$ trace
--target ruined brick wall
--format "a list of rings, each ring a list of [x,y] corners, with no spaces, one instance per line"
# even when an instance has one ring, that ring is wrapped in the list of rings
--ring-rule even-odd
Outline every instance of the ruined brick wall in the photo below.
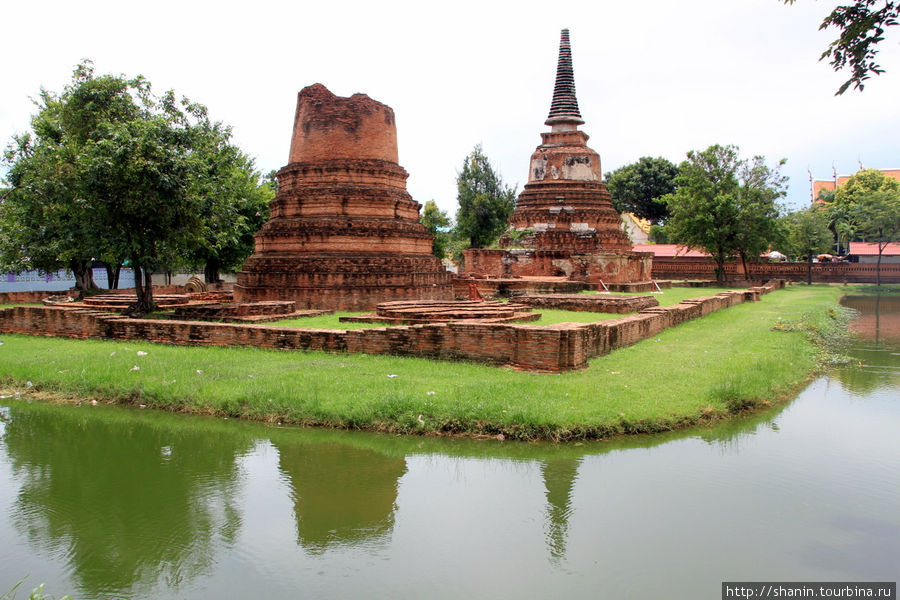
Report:
[[[597,284],[601,281],[605,283],[626,283],[651,281],[653,254],[627,251],[615,252],[597,251],[583,254],[559,250],[500,250],[468,249],[463,251],[464,260],[463,273],[484,277],[566,277],[573,280]]]
[[[575,277],[592,283],[615,283],[646,282],[652,279],[652,265],[653,257],[651,253],[628,252],[601,252],[585,255],[577,255],[572,257],[573,269],[579,274]]]
[[[517,297],[516,302],[533,308],[538,311],[542,308],[548,308],[575,311],[602,312],[624,314],[637,312],[652,307],[658,306],[658,301],[652,296],[643,295],[627,296],[619,296],[592,294],[556,294],[552,295],[542,295]]]
[[[390,107],[374,100],[362,93],[346,98],[335,97],[324,85],[314,84],[303,89],[298,95],[289,158],[289,163],[322,161],[336,158],[359,159],[376,159],[398,163],[398,155],[394,112]]]
[[[89,309],[74,309],[51,306],[20,306],[0,310],[0,331],[7,333],[17,333],[31,335],[82,338],[95,338],[114,337],[115,333],[107,325],[107,321],[116,318],[112,313]]]
[[[715,279],[715,263],[709,258],[654,258],[652,270],[654,279]],[[812,268],[812,280],[816,283],[876,283],[876,265],[855,263],[813,263]],[[807,281],[807,265],[803,263],[752,263],[748,266],[749,278],[758,281],[766,281],[772,279],[782,279],[790,281],[803,282]],[[882,264],[881,271],[882,282],[888,284],[900,283],[900,265]],[[739,272],[739,266],[734,262],[726,262],[725,267],[727,279],[739,279],[743,277]]]
[[[649,308],[637,314],[592,324],[563,323],[558,325],[530,327],[521,325],[475,323],[447,323],[353,330],[319,330],[240,324],[141,319],[132,319],[94,310],[36,306],[24,306],[0,309],[0,332],[82,338],[101,338],[127,340],[139,340],[178,345],[238,345],[280,349],[403,355],[447,359],[473,360],[531,370],[556,372],[586,367],[590,359],[650,337],[669,327],[742,302],[758,300],[761,294],[777,289],[777,284],[763,286],[686,301],[676,306]]]
[[[511,276],[511,272],[507,272],[506,267],[503,262],[504,257],[509,253],[504,250],[476,249],[471,248],[463,250],[463,263],[460,269],[461,274],[471,274],[477,276],[487,276],[498,277]]]
[[[17,292],[0,292],[0,305],[6,304],[23,303],[37,303],[52,295],[59,295],[66,292],[32,291],[21,291]]]
[[[453,279],[453,286],[454,293],[457,299],[467,299],[469,295],[469,284],[474,283],[483,298],[519,298],[524,295],[561,293],[568,294],[575,294],[587,289],[592,289],[591,285],[582,282],[566,281],[553,281],[537,279],[469,279],[464,277]]]

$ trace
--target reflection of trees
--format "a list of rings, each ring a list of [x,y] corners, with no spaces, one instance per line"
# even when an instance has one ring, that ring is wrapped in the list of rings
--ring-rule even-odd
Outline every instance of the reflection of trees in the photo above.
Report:
[[[842,305],[856,310],[860,313],[851,324],[852,329],[858,332],[860,338],[864,340],[873,341],[877,344],[885,343],[891,346],[900,346],[900,294],[873,294],[871,295],[852,295],[844,296],[841,301]]]
[[[272,440],[279,451],[280,468],[290,480],[295,506],[299,544],[310,551],[322,552],[331,544],[356,544],[381,538],[393,529],[399,478],[406,472],[406,458],[385,455],[375,451],[337,443],[308,443]]]
[[[552,459],[542,462],[541,469],[547,493],[547,510],[546,525],[548,530],[547,535],[547,541],[551,556],[555,560],[559,560],[565,557],[568,522],[572,509],[573,490],[581,459]]]
[[[866,395],[884,387],[900,387],[900,343],[892,347],[887,347],[883,344],[878,346],[865,345],[852,349],[849,354],[860,366],[856,366],[837,369],[834,374],[844,389],[858,396]]]
[[[746,415],[734,416],[716,423],[714,426],[702,428],[696,431],[696,436],[710,444],[734,451],[739,450],[742,443],[754,435],[762,428],[779,429],[776,421],[778,416],[789,407],[790,402],[781,402],[769,408]]]
[[[845,296],[841,301],[843,305],[859,311],[859,316],[852,322],[852,327],[859,335],[858,341],[848,353],[861,366],[844,368],[836,370],[835,375],[845,389],[857,395],[865,395],[883,387],[894,387],[900,385],[900,295],[884,295],[877,294]]]
[[[236,475],[235,457],[250,445],[231,435],[212,435],[202,428],[153,426],[154,418],[140,419],[127,413],[81,408],[32,407],[13,411],[2,441],[17,479],[22,482],[14,522],[23,535],[44,552],[66,556],[84,597],[117,597],[134,587],[151,586],[163,579],[170,586],[195,577],[211,567],[213,538],[231,539],[241,523],[233,498]]]

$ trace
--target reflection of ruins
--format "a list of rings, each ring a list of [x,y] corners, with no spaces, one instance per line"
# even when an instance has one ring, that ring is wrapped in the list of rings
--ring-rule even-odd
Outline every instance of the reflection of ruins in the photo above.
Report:
[[[6,425],[0,449],[6,452],[22,488],[15,502],[13,522],[18,530],[50,563],[55,556],[63,557],[78,587],[75,597],[130,597],[132,591],[142,586],[152,587],[157,581],[186,582],[214,571],[214,549],[216,544],[233,542],[241,525],[237,496],[238,480],[237,457],[247,451],[252,442],[232,434],[212,433],[194,421],[177,427],[169,417],[159,426],[150,416],[141,421],[107,413],[84,416],[83,409],[50,407],[17,410]],[[28,580],[31,588],[41,582]]]
[[[602,280],[607,283],[649,283],[651,276],[651,254],[633,252],[631,243],[621,227],[621,219],[603,182],[599,155],[587,145],[588,135],[578,128],[583,124],[576,97],[568,30],[562,30],[557,73],[550,113],[545,123],[552,130],[541,134],[542,142],[531,156],[528,181],[519,197],[510,222],[510,230],[499,242],[506,250],[471,249],[464,252],[466,272],[476,276],[505,277],[528,276],[564,276],[572,280],[595,284]]]
[[[280,469],[289,479],[294,501],[299,545],[310,551],[322,552],[330,546],[376,541],[390,533],[393,528],[399,478],[406,473],[406,459],[387,456],[377,452],[337,443],[304,443],[291,444],[273,441],[278,449]]]
[[[277,173],[278,190],[272,203],[270,219],[255,236],[255,252],[245,263],[235,286],[235,299],[241,302],[280,300],[295,301],[297,308],[321,308],[343,310],[373,309],[378,302],[408,299],[449,300],[452,295],[450,276],[432,253],[432,237],[419,221],[419,206],[406,191],[407,172],[399,165],[394,110],[360,93],[347,98],[337,97],[318,83],[299,92],[288,164]]]
[[[544,483],[546,489],[547,507],[547,541],[552,559],[557,560],[565,557],[566,545],[568,530],[568,522],[572,509],[573,491],[581,458],[558,458],[545,460],[541,466]]]

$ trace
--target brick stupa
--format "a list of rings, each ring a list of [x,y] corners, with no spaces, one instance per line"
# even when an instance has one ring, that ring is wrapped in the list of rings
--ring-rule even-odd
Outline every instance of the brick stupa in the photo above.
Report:
[[[419,221],[420,206],[406,191],[407,172],[399,165],[394,110],[360,93],[347,98],[337,97],[319,83],[299,91],[288,165],[277,172],[278,190],[272,203],[270,219],[255,236],[255,251],[245,263],[235,286],[235,299],[239,302],[293,300],[299,308],[322,308],[354,311],[371,309],[383,301],[413,299],[446,300],[452,298],[450,276],[432,253],[432,237]]]
[[[466,271],[493,276],[566,276],[576,281],[618,283],[650,282],[651,276],[651,254],[632,252],[633,245],[623,230],[620,214],[613,207],[610,194],[602,180],[601,162],[598,154],[587,146],[588,134],[578,129],[583,123],[576,96],[569,33],[565,28],[561,34],[556,80],[550,111],[545,123],[552,131],[541,134],[542,142],[531,156],[528,181],[519,197],[510,221],[510,230],[500,238],[500,246],[509,250],[474,250],[465,252]]]

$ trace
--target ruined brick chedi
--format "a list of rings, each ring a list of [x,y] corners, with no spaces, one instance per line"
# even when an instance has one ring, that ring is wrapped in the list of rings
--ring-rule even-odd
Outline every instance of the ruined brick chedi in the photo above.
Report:
[[[568,29],[562,30],[556,79],[549,115],[545,122],[552,130],[541,134],[542,142],[531,156],[528,181],[518,198],[515,210],[509,220],[510,229],[500,240],[500,245],[508,250],[474,250],[465,252],[467,272],[498,276],[566,276],[575,280],[591,282],[642,282],[651,280],[651,254],[632,252],[632,245],[621,225],[621,217],[612,204],[610,195],[602,179],[600,155],[587,146],[588,135],[578,128],[583,123],[576,96]]]
[[[341,310],[372,309],[378,302],[405,299],[452,299],[450,276],[432,253],[432,237],[419,221],[419,206],[406,191],[407,172],[399,165],[394,110],[360,93],[347,98],[337,97],[319,83],[299,91],[288,165],[277,172],[278,190],[271,204],[271,217],[255,236],[255,251],[245,263],[235,286],[235,299],[239,302],[274,300],[296,300],[298,308],[325,308]]]

